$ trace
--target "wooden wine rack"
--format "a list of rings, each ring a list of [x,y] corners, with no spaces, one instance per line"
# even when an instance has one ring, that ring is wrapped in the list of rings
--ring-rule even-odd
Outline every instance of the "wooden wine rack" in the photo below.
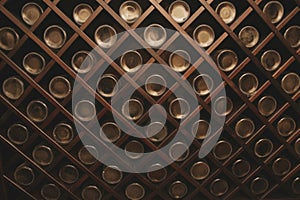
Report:
[[[135,0],[141,5],[143,12],[140,18],[130,26],[117,14],[122,1],[102,0],[90,1],[40,0],[36,1],[45,11],[34,25],[28,26],[23,22],[20,14],[22,6],[29,1],[0,0],[0,27],[10,26],[21,36],[17,46],[11,51],[0,51],[0,62],[1,82],[11,76],[18,76],[25,84],[25,91],[19,100],[11,101],[0,92],[0,109],[1,113],[0,124],[0,163],[1,199],[41,199],[40,191],[42,184],[53,183],[61,190],[61,199],[81,199],[80,193],[85,186],[89,184],[98,186],[102,193],[104,199],[126,199],[124,190],[131,182],[137,182],[145,188],[145,199],[171,199],[167,189],[173,182],[179,180],[187,185],[189,191],[183,199],[300,199],[299,194],[294,194],[291,188],[292,181],[300,175],[300,156],[294,151],[294,144],[300,134],[300,90],[292,95],[286,94],[280,85],[281,79],[288,72],[300,73],[300,49],[291,48],[283,36],[286,29],[293,25],[300,25],[300,0],[280,0],[285,10],[283,19],[274,26],[261,10],[268,0],[231,1],[237,9],[237,15],[233,23],[227,26],[215,11],[221,0],[195,0],[187,1],[191,8],[191,14],[188,20],[180,26],[167,12],[172,0]],[[91,50],[97,46],[93,35],[98,26],[102,24],[113,25],[118,32],[147,26],[152,23],[158,23],[179,33],[172,36],[162,45],[168,47],[181,35],[187,43],[199,54],[199,59],[193,67],[198,68],[206,59],[206,53],[212,55],[219,50],[226,48],[234,50],[239,58],[238,66],[231,72],[227,73],[220,71],[222,77],[225,82],[227,94],[233,100],[234,106],[233,112],[227,117],[221,138],[232,143],[233,151],[230,157],[223,162],[217,160],[211,153],[203,160],[209,164],[211,171],[208,177],[201,181],[194,180],[189,173],[190,166],[199,160],[198,151],[201,146],[201,141],[195,140],[192,144],[189,157],[183,162],[174,163],[167,167],[168,175],[162,183],[156,184],[148,180],[146,174],[135,174],[123,173],[122,181],[116,185],[110,185],[101,179],[101,172],[105,166],[99,162],[87,167],[78,160],[77,153],[82,146],[78,133],[69,145],[61,146],[52,138],[52,130],[57,123],[62,122],[73,124],[72,105],[72,94],[60,101],[51,96],[48,90],[49,77],[56,75],[64,75],[72,84],[77,75],[71,66],[71,57],[79,49]],[[157,62],[168,66],[163,50],[150,49],[138,35],[128,33],[123,35],[111,49],[99,51],[103,58],[98,65],[110,64],[110,57],[128,37],[133,37],[145,50],[146,64]],[[43,41],[43,31],[52,24],[60,25],[67,31],[67,41],[62,48],[56,51],[50,49]],[[22,66],[22,59],[29,51],[37,51],[46,58],[46,67],[38,76],[29,76]],[[39,124],[33,122],[24,114],[29,100],[41,99],[49,106],[49,114],[47,120]],[[216,36],[214,43],[204,50],[195,43],[192,36],[193,30],[202,23],[207,23],[214,29]],[[258,91],[249,98],[239,90],[237,78],[242,74],[249,71],[255,74],[260,82]],[[42,167],[34,162],[31,155],[32,149],[40,143],[45,143],[52,148],[55,156],[50,166]],[[29,141],[20,146],[14,145],[7,137],[7,128],[17,122],[22,122],[30,131]],[[14,169],[25,161],[36,173],[35,181],[28,187],[19,186],[13,178]],[[265,71],[260,62],[260,57],[264,51],[270,49],[276,49],[281,55],[283,64],[274,72]],[[259,44],[250,49],[246,48],[237,35],[245,25],[254,25],[260,33]],[[263,95],[273,95],[279,104],[276,112],[269,118],[262,116],[257,109],[257,102]],[[255,123],[255,133],[248,139],[242,139],[237,136],[234,130],[235,123],[244,116],[250,117]],[[57,176],[58,169],[65,163],[72,163],[80,172],[79,180],[72,184],[65,184]],[[72,12],[75,6],[84,2],[90,4],[94,10],[93,15],[80,27],[73,20]],[[292,116],[298,125],[296,130],[291,136],[284,138],[277,133],[276,123],[283,116]],[[268,138],[274,143],[274,150],[268,158],[260,159],[254,155],[253,148],[256,141],[262,138]],[[291,161],[292,168],[285,176],[279,177],[272,172],[272,162],[279,156],[284,156]],[[240,179],[234,176],[231,171],[232,164],[241,157],[251,162],[251,170],[248,175]],[[165,140],[157,145],[146,139],[141,140],[146,148],[154,150],[168,143],[175,134],[179,122],[168,116],[169,135]],[[220,177],[228,182],[229,190],[220,198],[210,193],[210,182]],[[258,176],[266,178],[269,182],[268,190],[261,195],[252,194],[249,183]],[[152,98],[142,87],[137,90],[144,98],[145,104],[164,104],[171,94],[167,92],[159,99]],[[103,107],[97,114],[98,119],[105,118],[111,111],[108,100],[97,94],[96,99]],[[198,97],[201,112],[211,113],[210,98]],[[111,67],[120,76],[125,73],[117,62],[112,62]],[[131,139],[124,133],[115,145],[122,146]],[[129,78],[128,82],[132,85],[144,71],[138,71],[135,76]],[[195,70],[191,68],[182,74],[182,78],[188,79]],[[138,122],[144,122],[147,112]],[[85,76],[85,82],[91,77]]]

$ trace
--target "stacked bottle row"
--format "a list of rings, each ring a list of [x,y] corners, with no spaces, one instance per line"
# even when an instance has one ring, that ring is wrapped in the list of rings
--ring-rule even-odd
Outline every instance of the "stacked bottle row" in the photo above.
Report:
[[[55,25],[50,25],[44,32],[44,41],[51,49],[59,49],[64,45],[67,39],[67,33],[61,26]],[[102,48],[110,48],[117,42],[117,32],[114,27],[107,24],[104,24],[97,28],[97,29],[94,33],[94,41]],[[167,39],[167,33],[161,24],[152,24],[147,27],[144,32],[144,39],[151,47],[156,48],[160,47]],[[119,7],[119,14],[124,21],[131,24],[138,20],[143,12],[140,5],[134,1],[126,1]],[[201,24],[194,30],[193,35],[194,40],[203,48],[209,47],[215,41],[215,33],[212,27],[207,24]],[[190,7],[188,3],[184,1],[179,0],[172,3],[168,9],[169,14],[176,23],[184,23],[190,17]],[[0,32],[1,39],[0,46],[1,49],[9,51],[15,47],[19,39],[18,33],[12,27],[1,27]],[[31,25],[35,24],[44,11],[38,4],[32,2],[24,5],[21,12],[22,19],[26,24]],[[275,24],[280,22],[284,15],[284,6],[278,1],[270,1],[264,6],[263,11],[270,22]],[[246,47],[251,48],[258,44],[260,35],[258,30],[253,26],[248,25],[242,28],[238,34],[239,37]],[[219,4],[215,11],[227,25],[228,24],[232,23],[236,17],[237,12],[235,6],[231,3],[226,1]],[[93,13],[94,11],[90,5],[86,4],[78,4],[73,11],[73,20],[79,25],[84,24]],[[300,44],[300,40],[299,35],[300,27],[296,25],[292,25],[285,31],[284,36],[292,48],[298,48]]]
[[[16,145],[21,145],[25,144],[30,136],[30,132],[27,127],[20,123],[17,123],[10,126],[7,131],[7,138]],[[51,164],[54,158],[54,154],[52,148],[43,144],[35,146],[32,152],[32,159],[38,164],[42,166],[47,166]],[[62,145],[68,145],[74,137],[73,128],[69,125],[65,123],[59,123],[54,127],[52,135],[55,141]],[[107,122],[103,124],[99,133],[99,137],[104,141],[111,142],[116,142],[121,136],[121,131],[117,124],[111,122]],[[272,139],[266,138],[261,138],[254,143],[253,150],[254,154],[259,158],[263,159],[271,155],[275,149]],[[100,155],[96,147],[92,145],[87,145],[79,149],[77,155],[78,159],[85,165],[90,165],[95,164]],[[212,154],[216,159],[221,161],[226,160],[230,157],[235,150],[231,143],[225,139],[226,140],[220,140],[212,150]],[[255,130],[255,123],[249,118],[242,118],[235,124],[235,132],[241,139],[245,139],[251,137]],[[154,122],[148,126],[147,135],[154,135],[149,138],[152,142],[157,143],[163,141],[169,134],[167,127],[160,123]],[[277,132],[283,137],[287,137],[291,135],[295,132],[297,125],[294,119],[290,117],[283,117],[277,121]],[[170,157],[179,162],[186,160],[189,157],[190,151],[186,144],[181,142],[177,142],[170,147],[169,152]],[[134,140],[130,140],[124,147],[126,156],[131,159],[138,159],[142,157],[145,150],[144,146],[140,141]],[[198,140],[204,139],[210,130],[210,126],[206,120],[200,120],[195,122],[191,130]],[[291,164],[289,160],[283,157],[277,159],[274,163],[272,168],[275,174],[281,176],[287,173],[291,168]],[[276,162],[281,163],[286,163],[287,169],[285,173],[280,174],[276,168]],[[300,155],[300,139],[297,139],[294,145],[295,152]],[[181,157],[177,158],[176,153],[177,149],[184,149],[185,153]],[[157,134],[157,130],[160,130]]]
[[[35,172],[28,164],[24,163],[15,169],[14,176],[17,183],[24,186],[29,186],[35,181]],[[227,193],[231,187],[229,183],[224,178],[215,178],[209,185],[209,190],[211,194],[217,197],[221,197]],[[103,169],[102,174],[102,178],[107,184],[112,185],[118,184],[123,178],[122,172],[115,166],[108,166]],[[64,165],[59,171],[59,176],[62,181],[67,184],[73,184],[79,179],[79,173],[76,167],[72,165]],[[269,189],[271,183],[263,176],[257,176],[249,181],[249,186],[253,194],[257,195],[261,195]],[[185,181],[179,180],[172,182],[168,188],[169,195],[174,199],[183,198],[187,195],[189,189]],[[198,181],[204,180],[210,173],[210,166],[205,162],[200,161],[193,164],[190,169],[190,173],[193,178]],[[238,178],[242,178],[248,175],[252,169],[250,164],[247,160],[239,159],[234,162],[232,166],[232,173]],[[137,181],[126,186],[124,193],[127,198],[132,199],[142,199],[146,192],[144,187]],[[147,178],[152,182],[156,184],[160,183],[166,179],[168,174],[167,170],[157,164],[149,167],[157,170],[147,173]],[[40,192],[43,198],[48,199],[59,199],[61,195],[60,189],[53,183],[43,185]],[[91,197],[102,199],[102,194],[101,189],[94,185],[87,185],[81,192],[82,199],[88,199]],[[273,164],[273,168],[282,174],[286,169],[286,164],[283,158],[276,159]],[[294,194],[299,194],[299,177],[295,177],[291,183],[291,188]]]
[[[62,76],[55,76],[50,81],[48,89],[50,94],[57,99],[63,99],[70,95],[71,91],[71,84],[69,80]],[[4,80],[2,84],[3,94],[8,98],[12,100],[17,100],[24,94],[24,83],[20,78],[13,76]],[[180,98],[174,98],[170,97],[167,109],[172,117],[176,119],[182,119],[189,115],[190,111],[190,106],[187,100]],[[138,98],[132,98],[124,103],[122,112],[125,117],[131,120],[139,120],[145,111],[143,102]],[[48,114],[48,107],[42,100],[32,100],[27,106],[26,112],[28,117],[35,122],[41,122],[45,120]],[[99,79],[97,91],[104,97],[113,97],[119,88],[117,80],[113,74],[106,74]],[[255,74],[248,72],[239,77],[238,84],[241,92],[250,97],[250,96],[255,94],[259,87],[259,80]],[[166,91],[166,82],[163,76],[157,74],[151,76],[146,80],[145,87],[146,92],[150,95],[156,97],[163,95]],[[193,86],[195,93],[201,96],[205,96],[212,92],[213,84],[212,78],[206,74],[202,74],[193,79]],[[271,95],[261,96],[257,104],[257,107],[260,114],[267,117],[272,115],[277,110],[278,106],[277,100]],[[75,116],[84,121],[90,121],[96,114],[93,103],[85,100],[78,103],[75,107]],[[291,72],[283,76],[281,83],[283,90],[288,94],[293,94],[300,90],[300,79],[298,74]],[[232,111],[234,103],[232,101],[229,97],[220,97],[215,102],[213,108],[217,114],[222,116],[229,115]],[[227,107],[226,111],[222,109],[222,106],[226,101]],[[179,104],[184,107],[182,110],[178,109]],[[86,115],[85,108],[88,113]],[[157,84],[159,81],[161,84]],[[124,109],[128,107],[130,109]]]

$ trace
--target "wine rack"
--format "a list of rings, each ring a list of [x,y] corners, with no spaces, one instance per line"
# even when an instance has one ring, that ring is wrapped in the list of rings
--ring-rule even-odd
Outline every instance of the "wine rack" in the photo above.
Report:
[[[300,75],[300,48],[291,46],[285,35],[290,26],[300,26],[300,0],[275,0],[281,3],[284,9],[284,14],[279,22],[273,24],[262,10],[269,1],[265,0],[229,1],[236,7],[236,18],[227,25],[216,12],[216,7],[224,1],[216,0],[196,0],[186,1],[190,8],[190,14],[185,22],[179,24],[167,13],[172,0],[136,0],[142,10],[141,16],[132,24],[126,23],[119,15],[119,9],[123,1],[101,0],[90,1],[42,0],[34,1],[44,10],[37,20],[30,26],[23,21],[21,14],[22,7],[29,1],[0,0],[0,27],[11,27],[20,37],[13,50],[0,50],[1,87],[9,77],[15,77],[23,82],[24,91],[20,97],[14,100],[7,98],[3,89],[0,94],[0,167],[1,199],[45,199],[45,192],[41,192],[46,184],[51,190],[51,194],[57,194],[60,199],[82,199],[84,191],[90,190],[101,195],[102,199],[134,199],[139,192],[145,199],[176,199],[172,191],[184,199],[300,199],[300,92],[299,88],[291,94],[285,91],[281,84],[284,77],[291,72]],[[231,49],[239,59],[232,72],[219,70],[224,82],[227,95],[232,100],[232,110],[226,117],[224,129],[219,140],[223,145],[220,152],[216,148],[203,159],[197,157],[203,140],[195,139],[190,147],[188,156],[182,162],[175,162],[163,169],[165,174],[161,182],[152,181],[155,175],[123,173],[113,184],[109,184],[102,174],[106,166],[98,161],[84,160],[77,155],[83,146],[79,136],[83,134],[75,131],[74,123],[75,117],[72,113],[72,95],[68,93],[65,98],[55,98],[49,90],[48,86],[53,77],[61,76],[72,86],[76,77],[76,72],[72,66],[72,56],[78,51],[90,51],[98,46],[93,36],[96,29],[103,24],[111,25],[117,33],[132,29],[145,27],[157,22],[165,28],[172,29],[180,33],[170,36],[162,46],[167,47],[179,40],[185,45],[190,46],[198,59],[192,67],[181,73],[182,77],[191,83],[197,74],[195,69],[201,66],[209,55],[215,60],[217,53],[225,49]],[[126,32],[110,49],[100,49],[99,53],[102,58],[98,64],[100,66],[110,63],[112,55],[131,37],[143,48],[140,52],[144,64],[158,63],[168,65],[168,52],[150,48],[144,40],[131,32]],[[153,97],[147,93],[145,87],[140,87],[136,92],[138,99],[142,102],[145,111],[137,124],[147,124],[148,111],[152,104],[169,105],[168,101],[171,96],[171,92],[165,92],[161,97]],[[178,120],[169,115],[166,122],[167,136],[159,143],[149,139],[136,139],[142,144],[145,151],[152,151],[166,145],[175,135],[179,124]],[[66,32],[66,42],[58,49],[49,48],[43,38],[45,29],[52,25],[58,25]],[[215,36],[214,43],[203,49],[193,40],[193,32],[200,24],[207,24],[213,29]],[[23,57],[30,52],[38,52],[45,60],[45,67],[36,75],[29,74],[23,66]],[[46,103],[48,116],[45,120],[39,123],[26,114],[27,105],[35,99]],[[239,32],[246,26],[253,26],[259,31],[259,42],[252,48],[247,48],[239,36]],[[255,93],[249,96],[239,89],[239,78],[246,73],[251,73],[256,76],[258,85]],[[276,50],[281,58],[280,65],[273,71],[266,70],[261,62],[261,56],[268,50]],[[97,118],[107,122],[112,119],[109,99],[97,94]],[[89,4],[93,11],[88,19],[80,26],[73,20],[73,10],[80,3]],[[53,131],[60,122],[71,126],[73,131],[65,144],[57,142],[53,135]],[[266,96],[273,96],[276,101],[276,110],[268,116],[264,116],[259,107],[261,99]],[[199,111],[205,120],[209,119],[213,107],[208,96],[198,96]],[[245,118],[249,119],[253,124],[252,130],[248,137],[243,138],[236,133],[236,124]],[[53,158],[43,166],[42,161],[37,162],[39,156],[32,154],[39,145],[45,145],[47,150],[51,150]],[[29,184],[21,184],[16,179],[16,168],[33,170],[34,176]],[[13,124],[22,124],[17,130],[29,135],[23,143],[13,142],[8,133]],[[293,129],[287,136],[278,132],[279,121],[288,117],[294,120]],[[124,149],[133,138],[121,131],[114,144]],[[206,163],[202,167],[208,167],[209,171],[203,175],[191,175],[190,171],[193,165],[200,162]],[[111,73],[117,79],[127,72],[121,68],[121,63],[117,60],[111,63]],[[269,152],[265,152],[266,156],[259,156],[255,150],[262,139],[273,146]],[[61,174],[67,165],[71,170],[76,169],[74,181],[65,181]],[[147,69],[141,68],[127,79],[130,86],[135,86],[135,82]],[[287,168],[286,172],[278,171],[282,163]],[[222,148],[228,148],[229,155],[222,155]],[[193,117],[189,117],[184,123],[191,124]],[[234,171],[238,164],[242,165],[240,171]],[[84,79],[87,83],[91,76],[87,75]],[[188,128],[184,134],[190,134]]]

